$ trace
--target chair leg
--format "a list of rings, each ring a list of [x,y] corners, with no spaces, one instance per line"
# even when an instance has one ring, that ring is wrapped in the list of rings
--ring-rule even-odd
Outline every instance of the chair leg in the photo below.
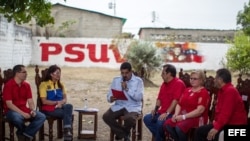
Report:
[[[39,131],[39,141],[44,140],[44,126],[43,124]]]
[[[152,134],[152,140],[150,141],[155,141],[155,138]]]
[[[55,121],[51,120],[48,120],[49,128],[49,141],[53,141],[53,122]]]
[[[138,131],[137,140],[142,140],[142,119],[140,119],[138,120],[137,131]]]
[[[114,134],[112,130],[110,130],[110,141],[114,141]]]
[[[5,132],[5,122],[1,120],[0,123],[1,132],[0,133],[0,140],[4,140]]]
[[[74,130],[73,128],[74,118],[74,114],[72,114],[72,118],[71,131],[72,135],[74,135],[74,131],[73,133]],[[72,139],[73,141],[73,138]]]
[[[9,122],[10,134],[9,132],[10,140],[10,141],[14,141],[14,125]]]
[[[63,130],[62,123],[62,119],[57,119],[57,138],[61,139],[63,136]]]
[[[135,141],[137,132],[136,129],[136,125],[132,127],[132,141]]]

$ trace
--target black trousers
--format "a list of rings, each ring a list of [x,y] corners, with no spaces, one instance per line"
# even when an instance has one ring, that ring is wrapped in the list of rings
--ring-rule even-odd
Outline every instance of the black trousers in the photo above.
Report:
[[[195,130],[194,141],[208,141],[207,138],[208,133],[213,127],[213,125],[211,124],[207,124],[209,125],[206,125],[199,127]],[[211,141],[218,141],[218,136],[219,138],[220,131],[215,135],[215,139]]]
[[[103,114],[103,119],[105,123],[109,126],[115,135],[122,138],[126,136],[130,133],[131,128],[136,124],[136,119],[138,115],[138,113],[136,112],[129,112],[124,108],[118,111],[113,112],[110,108]],[[120,116],[124,116],[124,124],[122,125],[119,124],[117,120]]]

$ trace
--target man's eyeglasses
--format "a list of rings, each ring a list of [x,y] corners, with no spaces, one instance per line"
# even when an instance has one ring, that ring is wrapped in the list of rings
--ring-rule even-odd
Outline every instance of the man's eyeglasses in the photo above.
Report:
[[[200,78],[190,78],[190,80],[198,80]]]

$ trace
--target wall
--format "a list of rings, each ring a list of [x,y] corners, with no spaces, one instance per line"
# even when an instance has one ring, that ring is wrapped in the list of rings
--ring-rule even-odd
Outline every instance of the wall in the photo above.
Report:
[[[17,64],[46,66],[54,64],[57,64],[61,66],[78,67],[96,67],[115,68],[119,68],[121,62],[125,61],[125,56],[131,40],[127,39],[121,40],[122,39],[90,38],[55,38],[35,37],[31,37],[31,31],[27,29],[16,25],[12,22],[8,23],[6,19],[0,16],[0,66],[2,69],[11,68]],[[153,42],[153,44],[158,50],[158,52],[164,60],[161,64],[170,63],[176,65],[177,69],[182,68],[186,70],[195,69],[215,70],[224,66],[220,63],[225,57],[229,45],[222,43],[213,43],[171,42]]]
[[[14,65],[19,64],[29,65],[31,60],[32,44],[31,35],[31,31],[25,28],[17,26],[15,26],[13,22],[8,23],[8,21],[0,15],[0,62],[0,66],[2,70],[3,70],[7,68],[12,68]]]
[[[96,67],[115,68],[119,68],[121,62],[124,61],[124,57],[129,46],[130,40],[118,40],[95,38],[51,38],[47,39],[38,37],[33,37],[33,50],[31,64],[36,65],[34,64],[45,66],[49,65],[56,64],[63,66],[78,67]],[[221,62],[225,56],[227,50],[229,46],[228,44],[199,43],[181,43],[155,42],[154,44],[158,49],[158,53],[162,56],[164,60],[163,64],[168,63],[166,62],[176,65],[177,69],[182,68],[186,70],[195,69],[215,70],[222,67]],[[172,51],[173,47],[178,47],[182,45],[182,52],[185,52],[187,54],[183,54],[184,58],[178,60],[172,59],[166,60],[166,54]],[[159,46],[160,43],[164,46]],[[190,55],[190,50],[193,51]]]

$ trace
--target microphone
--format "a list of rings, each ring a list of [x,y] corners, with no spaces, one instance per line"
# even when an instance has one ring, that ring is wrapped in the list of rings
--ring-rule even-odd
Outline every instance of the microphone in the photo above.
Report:
[[[123,79],[122,85],[122,89],[125,90],[127,90],[126,79],[125,75],[122,79]]]

